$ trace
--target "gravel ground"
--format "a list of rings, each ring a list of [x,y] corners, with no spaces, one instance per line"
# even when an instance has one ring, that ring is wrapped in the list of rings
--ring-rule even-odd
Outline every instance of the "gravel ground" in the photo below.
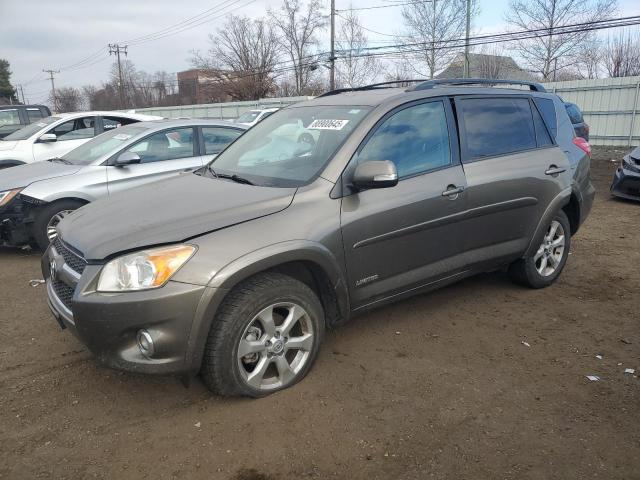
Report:
[[[312,373],[298,386],[261,400],[225,399],[210,395],[198,380],[187,389],[174,379],[122,374],[99,366],[73,336],[60,330],[47,308],[44,289],[28,287],[29,279],[40,278],[38,254],[9,249],[0,250],[0,479],[67,478],[160,478],[262,480],[315,478],[340,479],[570,479],[579,478],[640,479],[640,380],[624,368],[640,369],[640,341],[637,292],[640,285],[640,204],[611,200],[607,189],[621,151],[595,150],[593,174],[598,192],[592,215],[573,241],[571,256],[560,280],[549,289],[534,291],[513,286],[502,273],[485,275],[363,315],[339,330],[329,333]],[[590,382],[584,375],[599,375],[600,382]]]

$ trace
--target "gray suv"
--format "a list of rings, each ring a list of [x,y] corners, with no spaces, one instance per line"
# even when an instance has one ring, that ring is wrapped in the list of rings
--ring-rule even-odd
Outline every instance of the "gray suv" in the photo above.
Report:
[[[191,375],[199,372],[209,389],[220,394],[259,397],[292,385],[305,376],[316,358],[325,331],[366,310],[449,284],[474,274],[507,267],[513,280],[533,288],[547,287],[558,278],[567,260],[571,240],[590,210],[595,192],[589,178],[590,158],[575,140],[572,126],[561,100],[536,83],[510,88],[490,88],[502,81],[464,80],[436,80],[398,89],[383,85],[335,91],[279,111],[253,127],[202,170],[134,189],[85,206],[59,223],[59,234],[41,260],[51,309],[61,326],[70,328],[104,365],[133,372]],[[299,142],[284,133],[294,124],[305,128],[316,142]]]

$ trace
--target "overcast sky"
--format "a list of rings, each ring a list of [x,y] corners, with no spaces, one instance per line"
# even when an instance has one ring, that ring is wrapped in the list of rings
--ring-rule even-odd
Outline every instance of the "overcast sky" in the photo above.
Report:
[[[31,103],[44,102],[48,96],[49,82],[42,69],[62,70],[56,77],[56,86],[100,85],[106,79],[114,57],[109,57],[105,50],[108,43],[131,43],[128,57],[138,69],[152,73],[161,69],[171,73],[189,68],[190,51],[195,49],[206,50],[208,46],[207,37],[224,23],[224,14],[229,12],[254,17],[263,16],[269,7],[275,8],[280,4],[280,0],[155,0],[151,1],[113,0],[98,2],[82,0],[0,0],[0,57],[9,60],[13,74],[12,83],[24,85],[25,96]],[[475,30],[484,33],[502,32],[506,29],[503,18],[509,0],[479,0],[481,12],[475,22]],[[399,32],[401,25],[399,7],[358,11],[362,21],[367,28],[380,32],[392,34]],[[164,38],[135,45],[132,39],[153,33],[202,13],[211,8],[210,21],[198,26]],[[389,3],[385,0],[336,0],[336,8],[365,7]],[[619,0],[619,16],[640,15],[640,0]],[[370,42],[387,41],[391,38],[367,32]],[[88,57],[92,59],[74,68],[68,67]]]

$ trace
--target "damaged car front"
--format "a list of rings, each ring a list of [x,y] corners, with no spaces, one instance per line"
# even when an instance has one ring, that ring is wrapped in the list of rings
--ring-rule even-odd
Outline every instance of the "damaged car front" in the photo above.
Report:
[[[611,192],[614,196],[630,200],[640,201],[640,146],[631,151],[628,155],[624,156],[618,169],[616,170],[611,188]]]

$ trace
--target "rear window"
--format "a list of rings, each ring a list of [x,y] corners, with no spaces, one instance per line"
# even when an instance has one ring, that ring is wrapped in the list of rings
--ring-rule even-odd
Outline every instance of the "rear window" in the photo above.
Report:
[[[551,132],[552,136],[557,139],[557,119],[555,107],[553,100],[545,98],[534,97],[534,101]]]
[[[44,115],[42,111],[38,108],[27,108],[26,110],[29,123],[32,123],[39,120],[48,115]]]
[[[465,160],[469,161],[536,148],[537,144],[530,104],[528,98],[476,98],[459,100],[460,114],[464,128],[464,146],[466,151]]]

